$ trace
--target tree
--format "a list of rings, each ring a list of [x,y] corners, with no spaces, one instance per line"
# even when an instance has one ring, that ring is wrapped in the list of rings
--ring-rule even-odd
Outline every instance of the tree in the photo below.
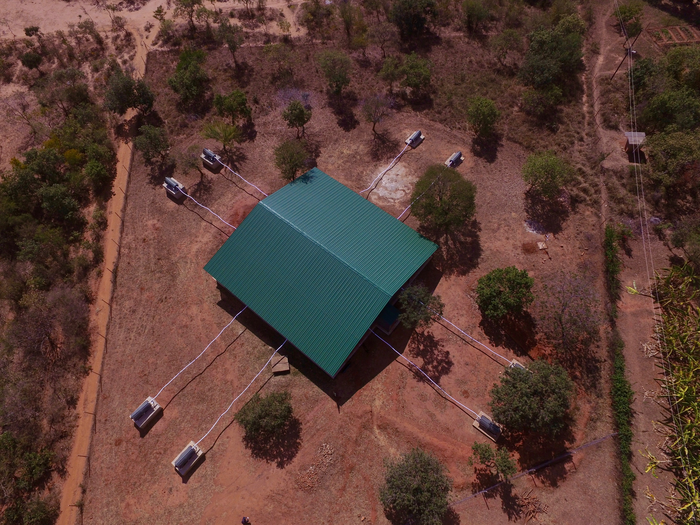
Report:
[[[134,138],[133,143],[135,148],[142,153],[146,164],[163,163],[167,157],[170,147],[166,131],[162,128],[148,125],[144,125],[139,128],[139,135]]]
[[[175,73],[167,79],[168,84],[180,97],[181,103],[186,106],[191,106],[200,104],[209,86],[209,77],[205,71],[199,66],[206,60],[206,54],[203,50],[186,49],[181,52]]]
[[[319,65],[328,83],[332,93],[336,95],[340,95],[343,88],[350,84],[350,80],[349,75],[352,67],[352,63],[350,59],[345,53],[335,50],[327,50],[319,53]]]
[[[139,79],[135,81],[134,90],[134,94],[132,102],[132,106],[143,115],[149,114],[153,107],[155,100],[155,95],[150,88],[144,79]]]
[[[415,53],[408,55],[399,69],[403,79],[400,85],[411,89],[416,97],[428,90],[431,82],[431,74],[432,63],[427,59],[423,59]]]
[[[330,36],[330,32],[333,19],[333,4],[328,4],[323,0],[309,0],[301,5],[302,14],[300,22],[307,29],[309,36],[318,35],[324,41]]]
[[[484,24],[491,18],[491,13],[488,4],[483,1],[485,0],[464,0],[462,7],[463,25],[469,33],[477,33],[481,31]]]
[[[503,32],[491,38],[490,43],[492,49],[497,59],[501,65],[505,66],[507,57],[509,52],[520,53],[522,50],[522,38],[516,30],[512,29],[505,29]]]
[[[235,0],[239,3],[243,5],[246,10],[247,14],[249,18],[253,18],[252,8],[255,3],[255,0]]]
[[[493,135],[495,131],[495,124],[500,117],[500,113],[496,106],[495,102],[487,98],[477,96],[469,99],[467,113],[467,120],[471,129],[472,129],[478,138],[487,138]]]
[[[560,158],[552,151],[529,155],[522,169],[522,174],[524,181],[530,185],[530,190],[535,189],[547,199],[553,199],[559,196],[561,190],[572,178],[573,174],[573,170],[567,162]]]
[[[417,38],[421,36],[427,31],[429,23],[433,21],[437,10],[437,3],[433,0],[396,0],[392,4],[389,16],[389,20],[397,26],[401,39],[405,41]]]
[[[384,59],[382,67],[379,73],[379,77],[389,83],[389,92],[393,93],[393,84],[401,79],[403,75],[401,69],[401,62],[399,58],[394,56],[389,56]]]
[[[242,139],[242,134],[240,129],[235,125],[219,121],[209,123],[204,126],[202,134],[204,138],[216,140],[221,143],[224,154],[228,156],[230,152],[229,148],[236,142],[240,143]]]
[[[494,452],[493,448],[488,444],[484,444],[476,442],[472,444],[473,457],[468,460],[474,465],[482,465],[488,469],[489,473],[498,477],[504,481],[515,474],[517,470],[515,462],[510,456],[507,450],[503,448],[499,448]]]
[[[241,26],[235,24],[231,24],[227,18],[222,18],[222,20],[217,31],[217,37],[221,42],[225,43],[232,56],[235,65],[237,65],[236,52],[242,45],[245,39],[245,34]]]
[[[151,111],[155,100],[155,96],[144,79],[135,80],[130,76],[126,74],[119,68],[112,75],[109,80],[107,88],[105,92],[105,107],[118,115],[123,116],[129,108],[136,108],[140,113],[145,114]]]
[[[32,51],[28,51],[20,56],[20,61],[25,68],[32,69],[38,69],[42,62],[44,58],[39,54]]]
[[[500,377],[500,383],[492,387],[490,405],[494,418],[510,432],[531,432],[555,438],[565,427],[574,386],[566,371],[561,366],[553,365],[537,359],[531,363],[527,369],[508,367]]]
[[[89,160],[83,168],[83,172],[92,185],[93,193],[97,195],[109,186],[113,179],[113,173],[110,173],[103,163],[98,162],[94,160]]]
[[[305,142],[298,140],[290,140],[282,143],[274,150],[275,160],[275,165],[280,171],[283,179],[289,181],[293,181],[296,177],[306,166],[306,162],[309,157]]]
[[[292,101],[282,113],[283,118],[289,127],[297,128],[297,138],[299,138],[305,134],[305,126],[309,121],[312,115],[311,109],[307,110],[301,102],[297,101]]]
[[[681,248],[690,264],[700,273],[700,215],[684,218],[678,225],[671,237],[671,244],[676,248]]]
[[[444,304],[441,300],[440,296],[434,296],[424,285],[413,285],[403,289],[399,295],[399,303],[403,311],[399,316],[399,319],[406,328],[426,328],[439,319],[444,311]]]
[[[503,268],[496,268],[478,280],[476,291],[477,297],[476,301],[483,315],[491,321],[500,321],[506,317],[520,315],[524,311],[525,307],[533,301],[534,297],[531,291],[535,280],[529,276],[526,270],[519,270],[513,266]]]
[[[659,131],[674,131],[692,130],[700,125],[700,97],[695,90],[686,87],[676,90],[666,90],[653,97],[648,103],[642,112],[641,117],[642,123],[646,125],[648,129]]]
[[[446,234],[452,230],[462,226],[475,214],[475,203],[476,187],[470,181],[464,180],[458,172],[441,164],[436,164],[429,167],[417,183],[410,200],[415,201],[412,207],[413,212],[422,224],[430,229]]]
[[[407,523],[419,525],[439,525],[448,508],[448,502],[447,497],[452,487],[452,481],[446,474],[446,469],[436,458],[420,449],[413,449],[395,462],[388,463],[385,483],[380,492],[380,500],[389,519],[395,523]]]
[[[369,41],[379,46],[382,52],[382,57],[386,59],[385,47],[390,43],[396,40],[397,36],[397,30],[393,25],[387,22],[379,22],[379,23],[370,27],[368,34]]]
[[[647,142],[648,154],[652,170],[651,180],[664,191],[674,190],[683,192],[692,191],[700,185],[700,130],[693,132],[681,132],[657,133],[648,138]]]
[[[286,427],[293,418],[293,409],[291,403],[291,395],[287,392],[275,392],[265,396],[260,396],[257,392],[251,399],[236,415],[234,419],[244,430],[246,441],[268,440]]]
[[[231,125],[236,125],[238,120],[243,119],[250,120],[252,115],[252,110],[248,104],[246,94],[240,90],[234,90],[228,95],[215,95],[213,103],[219,115],[223,117],[227,117],[231,119]]]
[[[174,14],[175,17],[182,17],[187,19],[191,33],[196,32],[196,26],[194,22],[195,15],[200,8],[203,8],[203,0],[174,0],[175,7]]]
[[[591,281],[581,274],[563,273],[548,281],[543,287],[543,291],[538,296],[535,308],[537,314],[538,324],[546,338],[561,352],[571,355],[579,354],[591,344],[600,338],[600,326],[599,301],[594,289],[591,285]]]
[[[376,124],[380,123],[388,113],[390,105],[390,101],[385,97],[380,95],[376,95],[365,100],[362,106],[362,112],[367,122],[372,123],[372,131],[375,137],[377,136],[376,128]]]

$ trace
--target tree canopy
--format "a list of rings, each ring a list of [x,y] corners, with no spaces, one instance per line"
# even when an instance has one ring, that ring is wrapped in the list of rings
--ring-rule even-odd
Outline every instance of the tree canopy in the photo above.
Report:
[[[402,310],[399,319],[406,328],[427,327],[433,322],[439,319],[443,312],[444,308],[444,304],[439,296],[433,295],[424,285],[413,285],[407,287],[400,292],[398,300]]]
[[[402,40],[409,40],[417,38],[423,35],[428,29],[430,24],[436,16],[437,6],[435,0],[395,0],[392,4],[389,16],[390,21],[396,25]]]
[[[274,392],[262,397],[257,392],[251,399],[236,415],[234,419],[243,427],[245,434],[245,439],[251,441],[269,439],[286,427],[294,416],[291,401],[291,395],[287,392]]]
[[[186,106],[194,106],[201,103],[209,86],[209,76],[201,67],[207,57],[204,51],[196,49],[185,49],[180,54],[179,61],[174,73],[167,81],[172,90],[180,96],[181,103]]]
[[[306,109],[302,103],[296,100],[291,102],[283,112],[282,116],[289,127],[297,128],[297,138],[305,135],[305,126],[311,118],[313,112],[309,109]]]
[[[558,156],[552,151],[545,151],[545,152],[529,155],[522,169],[523,180],[530,185],[531,189],[534,189],[541,193],[545,198],[552,199],[558,197],[561,190],[571,179],[573,175],[573,170],[569,164]]]
[[[143,114],[149,113],[153,107],[155,100],[155,96],[146,82],[142,79],[137,80],[126,74],[119,68],[112,75],[109,80],[107,88],[105,92],[105,107],[118,115],[123,116],[129,108],[134,108]]]
[[[534,297],[531,291],[535,280],[529,276],[526,270],[519,270],[513,266],[508,267],[494,269],[478,280],[476,291],[477,297],[476,301],[483,315],[493,321],[499,321],[507,317],[521,314],[527,305],[533,301]]]
[[[247,101],[247,98],[244,92],[240,90],[234,90],[227,95],[223,95],[219,94],[215,95],[213,103],[219,115],[231,119],[231,124],[234,125],[241,119],[251,120],[252,115],[252,111]]]
[[[420,449],[414,449],[395,462],[388,463],[385,483],[380,492],[380,500],[389,519],[396,523],[409,523],[419,525],[440,525],[448,507],[448,495],[452,487],[452,480],[447,476],[445,467],[440,463],[438,459]]]
[[[417,183],[410,200],[415,201],[412,207],[412,212],[426,228],[433,229],[445,234],[464,225],[475,214],[475,202],[476,188],[473,183],[464,179],[456,170],[448,168],[441,164],[436,164],[429,167]]]
[[[335,50],[327,50],[319,53],[319,65],[329,85],[331,92],[336,95],[340,95],[343,89],[350,84],[350,74],[352,67],[352,63],[349,57],[341,51]]]
[[[495,132],[495,127],[496,123],[500,117],[500,113],[496,106],[495,102],[487,98],[477,96],[469,99],[467,113],[467,122],[477,137],[482,138],[486,138],[492,136]]]
[[[280,170],[281,176],[284,180],[293,181],[299,173],[305,169],[307,161],[309,157],[305,141],[301,140],[289,140],[280,144],[274,151],[275,161],[276,167]]]
[[[565,369],[557,365],[552,365],[544,361],[535,360],[525,369],[509,366],[500,377],[500,382],[492,388],[490,405],[495,420],[511,432],[525,432],[530,431],[555,438],[565,427],[574,386]]]

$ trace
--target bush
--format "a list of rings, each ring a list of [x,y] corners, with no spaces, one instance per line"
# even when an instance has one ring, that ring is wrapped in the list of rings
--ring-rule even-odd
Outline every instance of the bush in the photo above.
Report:
[[[409,523],[419,525],[440,525],[448,507],[447,497],[452,487],[452,482],[445,472],[445,467],[433,456],[419,449],[414,449],[396,462],[388,464],[385,484],[380,491],[380,500],[389,519],[396,523]]]
[[[25,53],[20,56],[20,61],[25,68],[32,69],[38,69],[41,64],[43,60],[42,56],[35,52],[30,51]]]
[[[533,301],[534,297],[531,291],[535,280],[529,276],[526,270],[519,270],[513,266],[493,270],[478,280],[476,291],[477,297],[476,301],[483,315],[492,321],[499,321],[508,316],[518,315],[523,313],[525,307]]]
[[[500,383],[492,387],[490,405],[495,420],[511,432],[525,432],[529,431],[555,438],[565,427],[574,387],[573,383],[564,369],[557,365],[551,365],[543,360],[532,361],[527,370],[509,366],[500,377]]]
[[[280,170],[282,179],[289,181],[293,181],[300,172],[305,169],[307,160],[309,156],[305,141],[294,140],[290,140],[284,142],[277,147],[274,152],[276,167]]]
[[[475,214],[475,201],[476,187],[471,182],[464,180],[458,172],[441,164],[436,164],[429,167],[417,183],[410,200],[415,201],[412,207],[413,212],[422,224],[429,229],[445,234],[463,226]]]
[[[176,70],[173,76],[169,77],[167,81],[172,90],[180,96],[181,103],[185,106],[192,106],[201,104],[209,86],[209,75],[199,66],[206,61],[206,53],[201,50],[187,49],[181,52]]]
[[[556,113],[558,105],[562,103],[563,97],[562,90],[556,86],[551,86],[541,89],[529,89],[523,92],[523,108],[524,112],[538,119],[551,122],[553,117]]]
[[[419,285],[414,285],[408,287],[401,291],[398,300],[403,312],[399,315],[399,319],[406,328],[427,327],[433,322],[438,320],[442,314],[444,309],[444,304],[439,296],[434,296],[425,286]]]
[[[485,23],[490,19],[491,15],[488,3],[485,3],[484,0],[465,0],[462,4],[462,8],[463,24],[466,30],[471,33],[477,33],[481,31]]]
[[[290,401],[292,396],[287,392],[280,392],[261,397],[257,392],[253,397],[235,416],[235,421],[239,423],[244,430],[246,441],[267,440],[285,428],[293,418],[293,409]]]
[[[350,79],[349,75],[352,68],[352,63],[349,57],[345,53],[335,50],[327,50],[319,53],[319,65],[329,85],[331,92],[336,95],[340,95],[343,88],[350,84]]]
[[[470,127],[479,138],[487,138],[495,133],[495,125],[500,116],[500,113],[497,108],[495,103],[490,99],[482,97],[473,97],[468,100],[467,121]]]
[[[620,240],[617,228],[607,223],[604,232],[604,240],[603,244],[605,265],[604,265],[606,280],[606,286],[610,297],[614,303],[619,299],[620,295],[621,283],[619,277],[622,268],[622,264],[619,253],[618,241]]]
[[[529,155],[522,169],[523,180],[530,185],[530,189],[535,189],[546,198],[551,199],[558,197],[561,190],[573,177],[573,170],[567,162],[560,158],[552,151]]]
[[[510,456],[507,450],[503,448],[499,448],[495,452],[489,444],[483,444],[476,442],[472,444],[473,455],[470,459],[471,464],[482,465],[486,467],[491,473],[504,481],[515,474],[517,470],[515,462]]]
[[[505,65],[507,56],[509,52],[522,53],[522,37],[515,29],[505,29],[503,32],[495,36],[490,39],[490,45],[497,59],[501,65]]]

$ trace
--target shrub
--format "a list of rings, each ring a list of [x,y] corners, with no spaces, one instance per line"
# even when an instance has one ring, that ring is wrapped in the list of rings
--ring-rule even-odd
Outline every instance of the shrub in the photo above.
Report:
[[[507,450],[503,448],[499,448],[494,452],[493,448],[488,444],[483,444],[476,442],[472,444],[473,455],[470,461],[473,464],[485,466],[493,475],[500,477],[504,481],[515,474],[517,470],[515,462],[510,456]]]
[[[490,99],[482,97],[473,97],[468,100],[467,121],[470,127],[479,138],[486,138],[494,134],[495,130],[495,125],[500,116],[500,113],[497,108],[495,103]]]
[[[458,172],[441,164],[436,164],[429,167],[421,178],[417,182],[411,198],[415,202],[412,207],[413,212],[424,227],[447,234],[465,224],[475,214],[475,203],[476,187],[471,182],[464,180]]]
[[[43,60],[43,57],[37,53],[32,51],[28,51],[20,56],[20,61],[25,68],[32,69],[38,69],[41,64]]]
[[[527,370],[509,366],[500,377],[500,382],[491,389],[491,400],[489,404],[493,412],[494,419],[512,432],[523,432],[530,431],[555,438],[565,427],[574,387],[573,383],[564,369],[557,365],[551,365],[543,360],[532,361]]]
[[[499,321],[508,316],[518,315],[522,313],[525,307],[533,301],[534,297],[531,291],[535,280],[529,276],[526,270],[519,270],[513,266],[493,270],[478,280],[476,291],[477,297],[476,301],[483,315],[493,321]]]
[[[206,54],[203,50],[187,49],[181,52],[178,64],[175,72],[167,81],[172,90],[180,96],[181,103],[186,106],[201,104],[209,85],[209,75],[201,68],[201,64],[206,60]]]
[[[419,285],[414,285],[408,287],[401,291],[398,300],[403,312],[399,315],[399,319],[405,327],[409,328],[422,327],[427,327],[433,322],[439,319],[443,312],[444,308],[444,304],[439,296],[434,296],[425,286]]]
[[[387,515],[392,522],[399,523],[410,523],[418,525],[439,525],[448,508],[448,502],[447,498],[452,486],[452,482],[445,472],[445,467],[433,456],[419,449],[414,449],[396,462],[387,464],[387,471],[385,484],[380,491],[380,499]]]
[[[462,4],[462,10],[463,24],[466,30],[471,33],[477,33],[481,31],[485,23],[490,19],[491,15],[488,3],[485,3],[484,0],[465,0]]]
[[[293,181],[296,177],[306,166],[306,162],[309,156],[305,141],[294,140],[290,140],[282,143],[275,149],[274,154],[276,167],[281,171],[281,176],[284,180]]]
[[[256,393],[253,397],[235,416],[235,421],[239,423],[244,430],[246,441],[267,440],[285,428],[293,418],[293,409],[290,401],[292,396],[287,392],[280,392],[262,396]]]
[[[518,53],[522,53],[522,37],[515,29],[505,29],[504,31],[490,39],[490,45],[497,59],[501,65],[505,65],[506,59],[510,52]]]
[[[567,162],[559,158],[552,150],[528,156],[522,170],[523,180],[530,185],[530,189],[535,189],[546,198],[551,199],[556,198],[565,184],[571,180],[573,175],[573,170]]]

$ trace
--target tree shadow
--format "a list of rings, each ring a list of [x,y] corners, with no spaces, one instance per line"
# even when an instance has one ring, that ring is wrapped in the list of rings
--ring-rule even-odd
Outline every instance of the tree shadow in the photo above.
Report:
[[[201,179],[188,189],[190,195],[199,200],[205,198],[210,195],[213,191],[213,181],[211,177],[199,177]]]
[[[493,163],[497,158],[498,150],[502,143],[501,136],[498,134],[493,134],[492,136],[487,138],[481,137],[475,137],[472,141],[472,145],[471,149],[473,154],[478,157],[482,158],[489,163]]]
[[[121,121],[115,126],[114,131],[116,138],[121,140],[128,141],[132,139],[136,136],[141,125],[146,124],[141,114],[138,113],[129,119]]]
[[[257,136],[257,132],[254,121],[251,119],[249,119],[240,127],[244,141],[254,142]]]
[[[298,418],[292,417],[284,429],[262,439],[252,439],[244,436],[243,441],[244,445],[251,453],[252,457],[263,460],[269,463],[274,463],[278,469],[284,469],[297,455],[301,447],[302,441],[301,436],[302,424]]]
[[[534,221],[543,231],[551,233],[555,235],[560,233],[563,228],[563,223],[567,220],[570,213],[570,205],[561,199],[548,199],[538,192],[534,190],[528,190],[525,195],[525,211],[530,221]]]
[[[394,154],[398,149],[400,142],[390,136],[389,132],[385,130],[376,132],[370,145],[370,156],[373,161],[378,161],[386,158]]]
[[[176,166],[176,161],[172,157],[168,157],[160,161],[145,164],[149,167],[148,180],[149,184],[156,186],[162,185],[166,177],[172,177],[174,174]]]
[[[433,258],[435,266],[446,276],[462,276],[477,268],[482,252],[479,236],[481,228],[478,220],[474,219],[469,224],[464,226],[461,230],[451,232],[445,235],[421,226],[419,232],[432,239],[437,239],[442,241]]]
[[[354,108],[357,104],[357,96],[354,92],[348,91],[340,95],[328,94],[328,104],[336,118],[338,126],[342,129],[347,132],[351,131],[359,125],[359,120],[355,117]]]
[[[492,345],[507,348],[517,355],[522,356],[527,355],[531,349],[535,347],[537,343],[536,323],[530,312],[525,312],[519,316],[505,319],[500,322],[494,322],[483,316],[479,326],[487,337]]]
[[[565,461],[560,457],[568,452],[567,446],[575,442],[571,426],[574,420],[569,416],[563,430],[557,435],[552,437],[531,432],[505,432],[502,438],[504,446],[511,450],[518,451],[520,470],[527,470],[535,466],[539,466],[538,470],[531,473],[541,484],[555,488],[569,476]]]
[[[233,78],[238,86],[242,89],[247,87],[250,83],[252,76],[253,68],[248,62],[244,61],[240,61],[233,65]]]
[[[525,507],[521,497],[516,493],[514,491],[513,485],[509,482],[504,482],[495,489],[496,494],[501,498],[501,508],[508,518],[509,521],[518,521],[523,515]]]
[[[459,515],[452,507],[448,507],[448,509],[442,519],[442,525],[461,525],[461,520]]]
[[[441,341],[436,338],[432,332],[423,331],[421,332],[415,332],[410,340],[409,349],[410,354],[415,357],[419,357],[423,360],[422,368],[435,382],[439,383],[441,378],[450,373],[454,364],[449,351],[444,349]],[[422,378],[421,381],[428,381]]]

